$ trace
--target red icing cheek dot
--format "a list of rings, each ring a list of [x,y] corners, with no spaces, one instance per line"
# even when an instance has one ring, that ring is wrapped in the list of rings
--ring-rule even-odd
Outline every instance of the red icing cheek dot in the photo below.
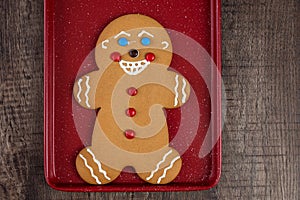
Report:
[[[118,62],[121,61],[121,54],[118,52],[113,52],[110,56],[110,57],[114,62]]]
[[[155,59],[155,55],[152,53],[147,53],[145,57],[146,60],[150,62],[154,61]]]

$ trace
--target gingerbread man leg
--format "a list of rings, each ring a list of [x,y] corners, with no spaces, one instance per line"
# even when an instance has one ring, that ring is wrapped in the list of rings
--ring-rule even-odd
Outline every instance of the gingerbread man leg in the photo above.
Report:
[[[91,184],[106,184],[111,182],[116,179],[119,175],[120,171],[111,168],[105,165],[98,160],[95,156],[91,149],[92,148],[86,147],[79,153],[76,159],[76,167],[79,174],[83,180]]]
[[[139,177],[145,181],[150,183],[153,184],[166,184],[172,181],[176,178],[180,171],[181,170],[182,162],[181,158],[178,152],[174,149],[170,147],[166,154],[162,155],[161,156],[161,160],[153,165],[156,167],[150,172],[146,172],[138,173]]]

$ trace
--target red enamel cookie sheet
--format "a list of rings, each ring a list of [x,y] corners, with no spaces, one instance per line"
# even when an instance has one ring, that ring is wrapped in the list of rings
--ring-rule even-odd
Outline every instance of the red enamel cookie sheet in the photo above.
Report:
[[[182,1],[172,0],[160,1],[156,0],[146,1],[110,0],[96,1],[67,0],[63,1],[45,0],[45,59],[44,82],[44,165],[46,182],[53,188],[65,191],[99,192],[116,191],[183,191],[208,189],[216,185],[220,177],[221,169],[221,131],[222,127],[221,112],[221,61],[220,0],[188,0]]]

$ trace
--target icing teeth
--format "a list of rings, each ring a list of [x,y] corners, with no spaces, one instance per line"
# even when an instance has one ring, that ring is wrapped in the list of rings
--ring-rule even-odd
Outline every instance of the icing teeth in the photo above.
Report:
[[[127,73],[129,75],[137,75],[147,68],[150,63],[149,61],[145,60],[144,60],[133,62],[122,60],[119,62],[120,67],[125,71],[123,72]]]

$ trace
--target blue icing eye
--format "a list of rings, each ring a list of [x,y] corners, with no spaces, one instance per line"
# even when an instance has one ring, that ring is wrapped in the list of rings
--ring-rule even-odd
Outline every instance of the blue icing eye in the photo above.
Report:
[[[121,46],[127,46],[129,42],[128,41],[127,39],[123,37],[124,38],[120,38],[118,41],[118,44]]]
[[[146,37],[142,38],[141,41],[142,45],[146,46],[150,45],[151,41],[150,38]]]

